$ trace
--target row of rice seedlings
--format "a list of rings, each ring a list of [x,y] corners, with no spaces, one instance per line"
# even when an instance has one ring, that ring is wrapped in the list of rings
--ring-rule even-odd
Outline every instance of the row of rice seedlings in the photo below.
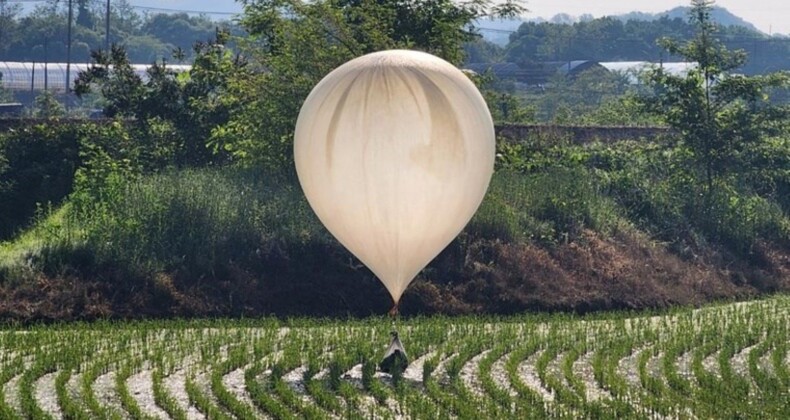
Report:
[[[76,399],[72,398],[71,391],[66,387],[73,374],[80,365],[79,361],[72,361],[61,366],[61,369],[55,380],[55,386],[58,403],[65,418],[81,420],[83,419],[87,420],[91,417],[84,409],[81,403],[81,400],[78,394]]]
[[[352,365],[351,358],[340,356],[330,360],[323,379],[318,379],[314,377],[323,370],[320,365],[310,363],[308,369],[305,373],[305,384],[307,392],[316,402],[319,407],[337,416],[341,416],[347,414],[343,400],[338,397],[338,393],[341,385],[341,377]]]
[[[643,349],[640,353],[637,359],[637,370],[641,388],[642,386],[640,401],[648,410],[653,411],[664,417],[676,417],[679,410],[672,400],[662,377],[653,375],[655,374],[648,369],[648,363],[651,359],[659,357],[663,349],[663,343],[660,339],[653,346]]]
[[[96,396],[94,389],[94,385],[99,376],[106,374],[113,368],[118,357],[117,355],[109,355],[94,359],[93,363],[88,365],[84,371],[80,379],[80,388],[83,401],[91,413],[97,417],[109,419],[118,419],[122,418],[121,413],[100,403]]]
[[[222,420],[229,420],[233,418],[219,408],[200,388],[202,388],[196,382],[194,376],[190,374],[186,378],[185,388],[191,404],[193,405],[208,418]]]
[[[743,372],[744,376],[734,371],[731,365],[733,358],[752,346],[758,351],[754,357],[759,356],[760,340],[765,344],[774,340],[787,341],[786,333],[775,334],[772,330],[777,316],[785,318],[781,307],[769,305],[746,305],[727,310],[716,319],[706,318],[701,320],[702,331],[698,336],[698,346],[693,350],[692,361],[692,368],[697,384],[693,389],[693,410],[698,415],[704,417],[725,415],[729,413],[736,415],[747,413],[759,414],[769,408],[763,405],[760,398],[755,394],[758,390],[747,372]],[[719,351],[717,358],[721,378],[705,370],[702,361]]]
[[[719,390],[721,382],[717,374],[709,371],[704,365],[705,360],[715,356],[718,364],[721,354],[722,343],[721,336],[721,321],[717,321],[714,317],[719,315],[712,311],[698,313],[696,317],[692,316],[690,326],[688,323],[679,329],[678,336],[674,339],[677,346],[691,353],[691,372],[694,378],[694,382],[686,381],[684,385],[680,379],[676,379],[677,374],[673,371],[674,365],[667,365],[665,371],[677,392],[688,397],[684,402],[688,408],[696,415],[706,415],[711,407],[710,396],[714,394],[710,392],[711,388]],[[681,339],[693,343],[686,349]]]
[[[241,362],[245,356],[241,355],[246,352],[244,345],[247,338],[244,329],[229,329],[225,330],[213,329],[206,329],[201,332],[203,339],[199,348],[199,354],[198,363],[192,368],[187,376],[187,392],[190,402],[201,412],[209,418],[234,418],[234,413],[243,413],[243,405],[222,385],[223,366],[231,366]],[[205,386],[201,383],[205,380],[209,383]]]
[[[144,365],[144,361],[142,358],[132,357],[122,364],[115,377],[115,383],[116,391],[119,395],[122,407],[134,418],[139,419],[150,419],[153,417],[144,412],[128,388],[128,381],[130,377],[140,372]]]
[[[595,346],[605,345],[610,339],[612,332],[610,328],[611,322],[597,322],[593,323],[577,323],[566,325],[567,338],[556,344],[562,350],[562,357],[558,360],[561,376],[548,375],[547,379],[555,392],[558,402],[569,408],[569,414],[580,413],[597,418],[608,418],[622,416],[625,410],[610,399],[587,400],[587,386],[581,378],[574,373],[574,364],[583,356],[594,351]]]
[[[631,355],[634,348],[634,338],[618,336],[607,341],[605,345],[598,346],[595,350],[591,360],[594,380],[599,387],[610,394],[612,399],[605,403],[610,406],[612,412],[619,418],[645,416],[638,404],[638,399],[632,397],[628,384],[617,372],[618,362],[622,359]]]
[[[233,348],[229,351],[227,359],[214,365],[211,372],[210,383],[211,390],[216,397],[220,405],[236,418],[248,420],[255,419],[258,415],[253,407],[240,400],[223,385],[223,377],[236,369],[243,367],[246,363],[248,351],[246,347],[238,346]]]
[[[471,342],[466,348],[460,352],[458,357],[454,358],[448,365],[447,373],[450,380],[451,390],[461,404],[456,404],[456,407],[459,411],[459,416],[464,417],[468,414],[476,412],[494,418],[496,414],[497,405],[484,392],[481,396],[472,392],[460,375],[461,371],[467,364],[474,363],[473,359],[477,357],[484,351],[489,350],[495,344],[485,338],[490,338],[490,334],[467,337],[464,341]],[[511,335],[508,337],[502,337],[503,341],[511,341],[515,340],[515,336]],[[474,377],[474,367],[471,365],[472,375]],[[479,376],[479,367],[478,372],[477,376]]]
[[[774,350],[771,357],[771,362],[775,376],[779,379],[785,388],[790,388],[790,372],[787,367],[788,353],[788,342],[784,341],[781,341],[776,343]]]
[[[292,410],[309,419],[320,419],[324,418],[328,415],[311,401],[304,401],[291,387],[283,378],[285,374],[294,370],[302,365],[302,356],[300,348],[296,345],[292,345],[283,349],[282,358],[275,363],[271,368],[271,374],[269,378],[273,390],[277,397],[287,405]]]
[[[444,362],[444,378],[435,376],[433,371],[428,372],[428,379],[423,380],[428,396],[432,399],[444,410],[454,416],[466,418],[472,417],[473,413],[479,413],[479,404],[474,397],[464,394],[462,399],[455,395],[459,390],[465,389],[459,377],[460,372],[465,364],[482,350],[473,343],[462,343],[460,348],[456,347],[456,353],[447,356]]]
[[[663,355],[661,358],[660,374],[662,374],[666,384],[666,393],[675,401],[684,406],[689,404],[688,397],[692,396],[694,387],[691,382],[682,376],[678,371],[676,361],[695,346],[695,337],[677,335],[667,342],[663,348]],[[687,326],[685,322],[678,326],[680,331]]]
[[[550,415],[549,403],[539,394],[524,383],[518,370],[521,363],[537,352],[540,347],[540,337],[535,334],[528,334],[529,339],[521,346],[511,352],[509,357],[505,364],[505,369],[507,373],[509,382],[518,395],[515,402],[516,406],[515,411],[521,418],[544,418]]]
[[[9,396],[5,395],[5,385],[15,377],[23,373],[24,369],[24,362],[21,354],[17,354],[12,358],[8,357],[9,353],[3,352],[3,361],[2,370],[0,370],[0,418],[12,420],[20,418],[17,413],[17,410],[9,404]]]
[[[500,385],[496,383],[492,375],[492,368],[495,363],[511,351],[514,344],[512,341],[501,340],[480,362],[478,368],[479,372],[479,376],[483,390],[505,413],[516,414],[513,413],[515,406],[513,399],[508,391]]]
[[[154,399],[157,405],[163,409],[173,420],[187,420],[187,412],[181,408],[174,397],[167,392],[164,386],[163,381],[165,376],[161,367],[153,368],[152,375],[152,386],[154,395]]]
[[[164,384],[165,377],[174,374],[189,356],[183,346],[184,342],[191,343],[184,334],[180,334],[180,331],[169,329],[164,331],[160,336],[161,342],[168,344],[165,346],[157,346],[152,357],[152,369],[151,374],[152,386],[152,390],[155,403],[173,419],[178,420],[186,420],[187,416],[186,412],[179,404],[175,397],[169,393]]]
[[[777,335],[772,334],[767,337],[750,352],[747,359],[749,374],[756,388],[752,394],[752,398],[756,404],[762,407],[766,417],[780,418],[782,413],[787,411],[787,397],[781,397],[785,390],[779,378],[764,368],[765,366],[760,366],[760,362],[764,357],[769,355],[776,343],[779,339]]]
[[[526,348],[531,348],[536,341],[536,335],[534,325],[505,325],[499,335],[489,344],[483,344],[490,351],[480,362],[478,368],[478,377],[483,391],[486,397],[487,411],[496,417],[509,417],[516,416],[521,417],[531,410],[525,410],[525,402],[520,401],[518,390],[513,384],[508,371],[508,363],[517,349]],[[492,375],[492,367],[496,362],[503,363],[503,372],[507,377],[500,379],[510,384],[510,390],[506,389],[501,385],[496,383]]]
[[[722,413],[750,415],[760,408],[781,414],[783,394],[773,391],[777,384],[787,384],[787,329],[788,299],[778,298],[762,303],[694,311],[689,321],[682,316],[622,321],[627,314],[580,321],[565,316],[545,320],[551,331],[546,337],[531,333],[535,340],[512,335],[512,330],[525,330],[536,318],[522,317],[496,322],[468,319],[415,319],[404,326],[413,356],[436,352],[422,367],[428,397],[423,396],[419,385],[393,379],[393,388],[373,376],[380,349],[369,343],[386,340],[386,328],[380,320],[355,321],[341,324],[297,320],[289,327],[296,331],[279,340],[284,354],[278,362],[259,362],[261,355],[273,353],[278,344],[260,346],[254,337],[279,330],[281,324],[272,321],[139,323],[68,327],[34,327],[27,334],[3,333],[1,341],[3,359],[16,350],[27,352],[34,348],[33,363],[20,380],[20,388],[31,388],[41,374],[42,359],[53,358],[51,369],[61,369],[55,383],[63,413],[79,419],[79,412],[97,413],[89,404],[91,392],[79,392],[85,406],[79,407],[67,392],[65,384],[79,363],[63,354],[46,355],[42,347],[80,341],[98,343],[101,338],[116,344],[103,350],[105,355],[123,355],[129,370],[118,374],[127,377],[140,369],[135,363],[149,362],[153,370],[154,394],[159,406],[167,406],[166,398],[156,397],[162,380],[196,347],[200,366],[212,374],[212,392],[222,403],[222,371],[247,365],[244,378],[248,393],[258,409],[278,418],[339,416],[348,417],[362,409],[361,399],[369,395],[377,399],[376,414],[395,410],[419,418],[435,418],[473,411],[495,419],[525,413],[561,416],[576,415],[594,416],[626,413],[629,400],[639,407],[630,413],[658,412],[664,415],[686,417],[688,409],[705,418]],[[545,349],[537,365],[539,378],[558,395],[558,402],[549,404],[519,380],[518,365],[541,346]],[[585,383],[573,374],[573,361],[591,350],[595,381],[615,398],[594,405],[586,400]],[[646,343],[653,343],[637,360],[642,388],[634,390],[617,374],[618,361]],[[466,363],[486,349],[491,352],[480,360],[478,374],[484,395],[472,394],[458,374]],[[721,392],[730,390],[723,377],[745,384],[745,396],[759,403],[733,412],[735,403],[719,402]],[[505,369],[517,396],[513,398],[490,380],[490,366],[508,351]],[[285,373],[303,364],[307,369],[304,380],[310,401],[305,401],[282,380]],[[439,384],[432,375],[441,354],[458,353],[456,361],[447,362],[448,385]],[[363,362],[363,390],[341,379],[340,375],[361,358]],[[750,375],[743,377],[730,366],[733,356],[756,344],[747,359]],[[96,357],[84,369],[82,383],[105,370],[111,357]],[[691,351],[691,367],[697,381],[689,381],[677,372],[676,359]],[[722,380],[705,371],[702,360],[717,350]],[[210,393],[186,384],[194,405],[201,395],[210,401],[201,410],[213,413]],[[662,353],[660,375],[654,378],[645,371],[648,359]],[[563,354],[559,376],[547,375],[546,368],[553,355]],[[362,348],[356,355],[326,354],[327,349]],[[234,346],[251,347],[255,360],[248,362],[249,353],[235,353]],[[772,373],[758,368],[757,361],[764,357],[773,368]],[[1,371],[7,381],[17,374],[7,363]],[[31,390],[28,394],[27,411],[35,410]],[[177,350],[164,351],[163,341],[174,343]],[[326,369],[330,373],[319,380],[314,374]],[[173,408],[165,409],[175,418],[181,418]],[[262,375],[270,366],[275,374]]]
[[[22,375],[19,384],[19,395],[22,411],[27,418],[42,419],[52,419],[51,415],[43,410],[39,405],[35,397],[35,382],[45,375],[56,371],[57,367],[57,363],[56,359],[48,354],[42,354],[37,357]]]
[[[553,415],[563,417],[572,417],[580,414],[574,409],[574,405],[578,402],[572,392],[566,389],[562,377],[558,376],[550,369],[550,365],[556,362],[561,355],[575,345],[574,339],[568,330],[568,321],[551,324],[549,332],[542,342],[542,352],[536,361],[535,366],[536,372],[542,386],[550,391],[554,396],[554,401],[552,405],[552,409]]]
[[[260,410],[276,419],[290,420],[296,418],[292,411],[273,395],[272,382],[268,379],[271,375],[271,370],[268,375],[264,375],[265,370],[269,365],[263,361],[259,361],[252,364],[245,372],[245,387],[252,400],[254,405]],[[264,376],[263,381],[258,378]],[[274,363],[272,360],[267,363]]]

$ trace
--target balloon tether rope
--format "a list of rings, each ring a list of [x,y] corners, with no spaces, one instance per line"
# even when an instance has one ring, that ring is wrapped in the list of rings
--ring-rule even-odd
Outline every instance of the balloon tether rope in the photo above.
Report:
[[[392,308],[388,313],[390,317],[392,323],[392,327],[393,331],[397,331],[397,322],[399,319],[399,302],[395,302]]]

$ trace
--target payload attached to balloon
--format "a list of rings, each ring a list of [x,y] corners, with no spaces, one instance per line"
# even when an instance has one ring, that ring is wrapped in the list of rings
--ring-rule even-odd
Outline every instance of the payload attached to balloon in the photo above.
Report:
[[[373,271],[389,291],[396,306],[408,285],[423,268],[457,236],[479,207],[493,173],[495,144],[493,123],[485,101],[470,79],[450,63],[427,53],[403,50],[392,50],[369,54],[352,60],[335,69],[316,85],[301,108],[295,131],[294,156],[298,177],[308,201],[323,224],[343,245]]]

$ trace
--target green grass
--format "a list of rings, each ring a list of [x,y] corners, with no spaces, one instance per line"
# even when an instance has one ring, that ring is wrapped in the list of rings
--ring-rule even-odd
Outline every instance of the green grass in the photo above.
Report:
[[[78,238],[80,234],[67,219],[71,211],[71,206],[67,204],[55,210],[42,212],[38,222],[34,224],[32,228],[22,233],[12,241],[0,242],[0,278],[6,277],[10,278],[15,277],[12,273],[17,270],[16,278],[20,276],[25,269],[32,270],[30,258],[40,255],[43,248],[59,240],[70,240]]]
[[[310,245],[335,243],[309,207],[293,174],[274,174],[247,169],[213,168],[168,171],[130,179],[111,173],[106,180],[88,180],[62,207],[49,212],[41,211],[38,223],[8,243],[0,244],[0,276],[18,280],[39,271],[50,272],[108,264],[131,276],[150,276],[156,272],[183,272],[195,277],[206,276],[234,265],[250,267],[260,252],[267,252],[273,245],[306,253]],[[466,230],[470,237],[552,245],[576,240],[584,229],[595,231],[605,237],[622,228],[642,230],[648,236],[674,245],[679,250],[704,244],[721,244],[748,258],[755,242],[766,239],[781,247],[790,244],[790,219],[782,191],[787,183],[785,172],[767,170],[746,176],[720,180],[703,207],[705,194],[686,165],[688,156],[666,144],[631,142],[583,145],[559,144],[528,140],[518,144],[503,143],[502,167],[494,174],[488,194]],[[785,141],[769,151],[771,156],[790,156]]]
[[[178,171],[147,176],[123,186],[115,185],[95,200],[78,194],[73,202],[42,216],[35,226],[12,241],[0,245],[0,270],[6,278],[21,279],[39,270],[49,273],[57,273],[73,268],[90,272],[91,268],[108,264],[132,277],[149,276],[157,272],[185,272],[195,278],[226,269],[230,263],[245,266],[253,265],[258,255],[272,245],[299,250],[311,244],[335,243],[311,211],[295,179],[288,176],[270,176],[252,171],[207,169]],[[511,240],[536,240],[548,243],[571,239],[584,227],[607,232],[623,222],[613,201],[602,194],[584,169],[559,169],[548,173],[528,175],[507,171],[496,172],[489,193],[466,231],[473,236]]]

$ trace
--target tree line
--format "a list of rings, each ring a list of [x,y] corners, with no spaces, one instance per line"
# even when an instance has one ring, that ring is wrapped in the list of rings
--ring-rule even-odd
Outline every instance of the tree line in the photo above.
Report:
[[[508,45],[501,47],[488,43],[468,46],[469,62],[508,61],[524,65],[548,61],[591,60],[596,61],[647,61],[654,62],[683,60],[681,56],[667,52],[657,41],[663,38],[670,38],[685,41],[692,39],[696,32],[694,23],[686,19],[664,17],[652,21],[640,20],[622,20],[615,17],[605,17],[572,23],[536,22],[524,22],[509,38]],[[717,25],[716,38],[729,49],[743,49],[751,59],[737,70],[749,74],[762,74],[790,68],[790,38],[766,35],[758,31],[741,26]]]
[[[238,32],[239,28],[229,21],[215,21],[207,16],[182,13],[140,13],[126,0],[113,0],[111,4],[109,42],[124,45],[131,61],[135,63],[150,63],[165,58],[183,62],[192,58],[192,43],[210,40],[218,27]],[[45,62],[65,62],[67,58],[68,20],[68,5],[65,1],[49,0],[36,6],[31,13],[24,14],[20,3],[0,0],[0,61]],[[84,63],[90,61],[90,51],[104,48],[106,40],[106,11],[104,2],[98,3],[88,0],[75,0],[73,4],[72,43],[71,61]]]

